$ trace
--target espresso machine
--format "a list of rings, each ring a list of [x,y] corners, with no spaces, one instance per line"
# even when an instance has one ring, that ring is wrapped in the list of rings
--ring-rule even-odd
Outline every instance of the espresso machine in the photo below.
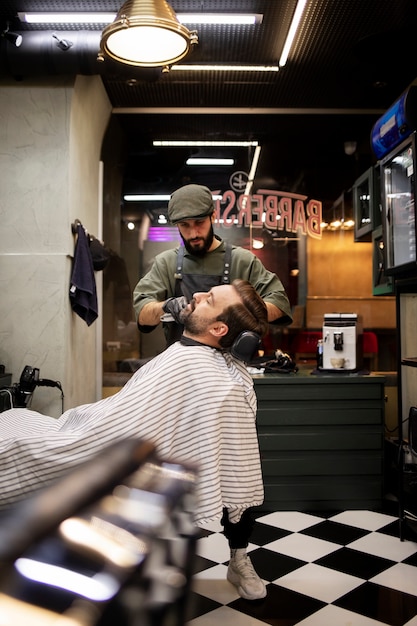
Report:
[[[324,315],[323,332],[323,364],[322,369],[343,372],[356,371],[362,367],[362,326],[357,314],[353,313],[328,313]]]

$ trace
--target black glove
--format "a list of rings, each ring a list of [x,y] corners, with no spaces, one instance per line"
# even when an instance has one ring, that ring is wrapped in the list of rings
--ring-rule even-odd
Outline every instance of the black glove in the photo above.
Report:
[[[170,314],[173,318],[175,322],[182,324],[182,318],[181,314],[186,307],[188,302],[184,295],[179,297],[172,297],[167,300],[162,307],[164,312]]]

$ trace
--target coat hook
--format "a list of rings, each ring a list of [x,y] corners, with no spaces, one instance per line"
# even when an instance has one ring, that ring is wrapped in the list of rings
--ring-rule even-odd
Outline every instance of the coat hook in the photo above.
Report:
[[[74,223],[71,224],[71,228],[72,232],[73,235],[77,234],[78,226],[81,225],[82,227],[82,223],[79,221],[81,220],[76,219]]]

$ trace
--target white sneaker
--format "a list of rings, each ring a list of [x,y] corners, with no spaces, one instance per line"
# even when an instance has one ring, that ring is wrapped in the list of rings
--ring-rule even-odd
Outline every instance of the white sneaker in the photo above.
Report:
[[[228,566],[227,575],[227,580],[235,586],[240,596],[245,599],[250,600],[263,599],[266,595],[266,587],[255,571],[250,559],[247,555],[245,549],[231,550],[231,558]]]

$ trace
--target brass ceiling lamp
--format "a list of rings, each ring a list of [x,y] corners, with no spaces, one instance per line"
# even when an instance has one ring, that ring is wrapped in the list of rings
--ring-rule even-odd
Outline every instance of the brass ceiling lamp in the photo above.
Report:
[[[190,50],[191,46],[198,43],[197,33],[189,30],[179,22],[174,11],[165,0],[127,0],[120,9],[114,21],[103,29],[101,38],[99,59],[104,60],[106,56],[125,64],[140,67],[168,67],[186,56]]]

